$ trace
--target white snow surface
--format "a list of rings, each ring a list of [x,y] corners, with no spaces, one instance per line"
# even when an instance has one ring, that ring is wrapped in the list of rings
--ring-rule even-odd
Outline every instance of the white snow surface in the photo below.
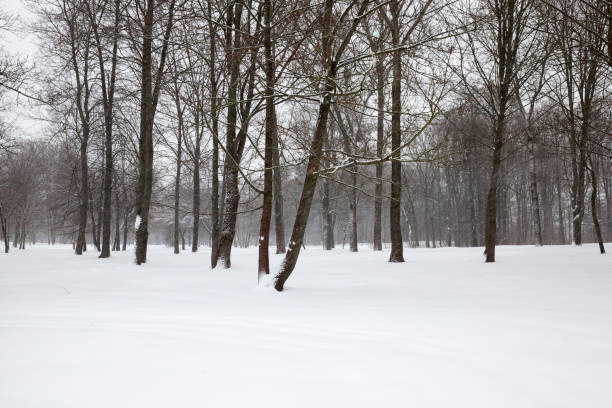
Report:
[[[39,245],[0,255],[0,407],[131,407],[460,407],[479,408],[612,407],[612,257],[599,255],[596,246],[497,247],[497,263],[484,264],[481,248],[406,249],[404,264],[389,264],[387,251],[377,253],[364,246],[358,254],[339,249],[327,252],[317,248],[304,249],[283,294],[257,284],[257,249],[232,249],[232,269],[209,269],[210,251],[173,255],[171,248],[150,246],[146,265],[135,266],[132,251],[115,253],[109,259],[97,259],[93,250],[78,258],[69,247]],[[275,271],[283,257],[270,254]]]

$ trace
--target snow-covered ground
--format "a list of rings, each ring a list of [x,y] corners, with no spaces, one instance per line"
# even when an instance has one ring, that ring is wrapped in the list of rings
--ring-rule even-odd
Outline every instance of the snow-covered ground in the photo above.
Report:
[[[612,255],[601,256],[594,245],[551,247],[498,247],[497,264],[484,264],[480,249],[405,249],[406,264],[387,264],[388,252],[376,253],[365,247],[356,254],[338,249],[328,252],[308,247],[282,293],[256,286],[256,249],[233,249],[232,270],[208,269],[209,251],[173,255],[170,248],[150,247],[148,265],[134,266],[132,252],[113,254],[111,259],[99,260],[93,251],[82,257],[72,256],[70,247],[37,245],[24,251],[12,250],[8,256],[0,253],[0,407],[106,407],[418,407],[522,408],[531,407],[612,407]],[[275,266],[282,257],[272,256]]]

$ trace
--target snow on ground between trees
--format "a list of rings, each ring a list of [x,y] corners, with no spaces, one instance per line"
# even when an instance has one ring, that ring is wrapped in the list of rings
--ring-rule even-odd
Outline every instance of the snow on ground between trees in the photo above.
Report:
[[[357,254],[338,249],[328,252],[313,248],[305,249],[284,293],[257,286],[257,249],[233,249],[232,270],[208,269],[210,251],[174,255],[168,247],[149,247],[147,265],[133,265],[133,251],[114,253],[110,259],[98,260],[93,250],[81,257],[73,256],[70,247],[38,245],[0,257],[0,407],[373,407],[608,407],[612,406],[612,257],[599,255],[595,246],[498,247],[498,263],[484,264],[481,248],[406,249],[406,264],[389,264],[387,251],[376,253],[364,246]],[[271,254],[272,270],[276,270],[283,257]]]

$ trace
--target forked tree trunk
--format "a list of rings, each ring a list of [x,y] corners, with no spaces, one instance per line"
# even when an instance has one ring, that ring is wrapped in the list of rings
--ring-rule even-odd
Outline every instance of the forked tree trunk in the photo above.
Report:
[[[89,3],[86,3],[89,13],[90,21],[96,42],[99,66],[104,116],[105,138],[105,163],[103,187],[103,198],[102,239],[100,258],[110,257],[111,222],[112,202],[113,158],[112,142],[113,136],[113,110],[115,87],[119,31],[121,5],[119,0],[115,0],[115,8],[113,32],[113,44],[111,60],[111,71],[108,85],[107,81],[100,33],[98,29],[97,16],[94,16],[89,7]]]
[[[242,158],[249,128],[251,109],[255,88],[255,76],[258,47],[251,47],[250,54],[250,65],[247,73],[248,83],[246,95],[240,95],[245,101],[240,110],[242,120],[239,132],[235,138],[237,118],[237,105],[236,101],[237,93],[237,83],[230,84],[228,88],[235,88],[230,91],[230,98],[233,102],[228,105],[228,118],[227,151],[231,157],[226,158],[225,175],[225,186],[226,194],[225,199],[223,225],[219,245],[218,258],[221,259],[225,268],[231,268],[231,251],[236,231],[237,214],[240,197],[238,181],[239,166]],[[238,3],[236,7],[234,18],[235,35],[234,42],[234,48],[231,59],[231,78],[238,81],[240,58],[238,51],[241,43],[239,33],[241,29],[242,4]],[[258,12],[257,19],[261,17]]]
[[[218,259],[212,259],[212,268],[216,267],[219,258],[227,269],[231,266],[231,250],[235,232],[235,218],[239,200],[238,181],[238,165],[235,154],[237,150],[236,145],[237,134],[236,134],[238,115],[238,82],[240,67],[240,36],[242,9],[242,4],[233,2],[228,8],[227,24],[228,28],[226,32],[228,45],[230,49],[228,59],[230,74],[228,89],[226,144],[226,157],[224,169],[224,183],[223,187],[225,191],[223,208],[224,212],[218,250],[216,254]]]
[[[266,98],[265,117],[265,137],[264,160],[264,183],[262,211],[260,224],[259,243],[258,272],[258,279],[263,274],[269,274],[269,240],[272,209],[273,179],[273,145],[275,137],[274,135],[277,131],[276,116],[274,96],[275,76],[275,64],[271,38],[272,0],[265,0],[264,7],[264,51],[265,63],[266,85],[265,94]]]
[[[137,266],[146,262],[148,239],[148,225],[153,176],[153,124],[163,76],[167,53],[169,38],[173,24],[175,0],[171,0],[168,13],[168,19],[165,27],[164,38],[154,85],[152,73],[152,49],[154,14],[154,0],[148,0],[143,18],[143,41],[141,63],[141,96],[140,113],[139,162],[139,172],[136,195],[136,221],[135,225],[136,245],[135,255]]]

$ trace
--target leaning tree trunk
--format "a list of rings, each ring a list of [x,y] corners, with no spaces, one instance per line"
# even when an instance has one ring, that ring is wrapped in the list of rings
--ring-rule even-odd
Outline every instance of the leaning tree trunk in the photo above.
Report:
[[[392,162],[391,191],[389,212],[391,247],[389,262],[404,262],[403,251],[403,242],[401,228],[401,163],[399,160],[401,156],[401,77],[402,73],[401,68],[400,30],[399,23],[399,7],[398,0],[391,0],[390,5],[393,20],[392,29],[392,41],[395,48],[392,57],[393,72],[392,87],[392,127],[391,131],[392,147]]]
[[[334,4],[334,0],[325,0],[322,22],[322,59],[327,66],[326,79],[321,98],[316,126],[311,146],[304,182],[288,250],[286,254],[280,270],[276,277],[274,286],[277,291],[282,291],[286,281],[294,269],[301,249],[319,174],[319,168],[323,147],[326,137],[327,124],[330,111],[337,70],[337,65],[350,39],[360,23],[361,17],[365,12],[368,4],[368,0],[364,0],[356,12],[358,17],[353,20],[351,26],[344,35],[344,39],[335,55],[332,55],[332,13]]]
[[[319,109],[317,124],[311,147],[305,179],[288,250],[280,271],[275,280],[275,288],[279,291],[283,290],[284,284],[295,267],[302,245],[305,231],[319,174],[318,173],[322,149],[326,133],[326,129],[329,113],[331,101],[331,85],[325,93]]]

